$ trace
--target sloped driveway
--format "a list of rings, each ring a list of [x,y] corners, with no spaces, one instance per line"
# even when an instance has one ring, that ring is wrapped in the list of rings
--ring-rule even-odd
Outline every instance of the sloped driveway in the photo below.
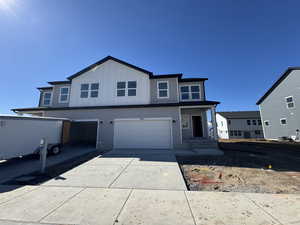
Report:
[[[83,187],[92,187],[113,188],[132,189],[177,190],[187,190],[184,180],[173,152],[169,150],[158,150],[148,149],[128,150],[115,150],[93,159],[43,184],[46,186]]]

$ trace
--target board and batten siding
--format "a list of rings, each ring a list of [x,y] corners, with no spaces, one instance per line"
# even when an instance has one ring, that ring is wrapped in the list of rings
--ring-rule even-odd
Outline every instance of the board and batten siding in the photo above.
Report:
[[[152,104],[161,103],[174,103],[179,102],[179,100],[178,95],[179,97],[178,90],[178,79],[177,77],[175,78],[169,78],[151,79],[150,82],[150,88],[151,102]],[[168,82],[168,90],[169,94],[168,98],[159,98],[158,95],[158,82],[163,82],[166,81]]]
[[[69,107],[84,106],[116,105],[144,104],[150,104],[150,82],[148,74],[144,73],[121,64],[116,62],[111,59],[95,68],[77,77],[72,80]],[[137,92],[136,96],[127,96],[117,97],[117,81],[137,81]],[[82,83],[99,83],[99,93],[97,98],[80,98],[80,91]]]
[[[296,129],[300,129],[300,70],[294,70],[281,82],[263,102],[259,105],[264,132],[264,137],[267,139],[277,139],[284,136],[289,137],[296,135]],[[295,107],[291,109],[288,109],[286,103],[286,97],[293,96]],[[286,118],[288,124],[284,125],[280,125],[280,118]],[[265,127],[264,121],[269,121],[270,125]]]

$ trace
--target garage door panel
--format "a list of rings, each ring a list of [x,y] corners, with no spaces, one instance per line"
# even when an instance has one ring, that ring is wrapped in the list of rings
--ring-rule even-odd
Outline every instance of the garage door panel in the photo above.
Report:
[[[114,129],[114,147],[117,148],[171,148],[171,135],[170,120],[125,120],[123,121],[116,121]]]

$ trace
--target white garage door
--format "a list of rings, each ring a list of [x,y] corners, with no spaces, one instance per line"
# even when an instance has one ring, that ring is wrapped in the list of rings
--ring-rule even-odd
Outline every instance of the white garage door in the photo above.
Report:
[[[158,120],[149,120],[145,119],[143,120],[115,120],[114,125],[114,148],[171,148],[172,144],[171,131],[171,120],[162,119]]]

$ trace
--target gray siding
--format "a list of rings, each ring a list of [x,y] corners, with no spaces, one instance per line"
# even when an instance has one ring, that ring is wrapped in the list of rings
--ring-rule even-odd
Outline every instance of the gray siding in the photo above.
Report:
[[[150,79],[150,90],[151,102],[152,104],[159,103],[174,103],[178,102],[178,79],[176,78],[166,78],[162,79]],[[159,99],[158,96],[157,82],[159,82],[160,81],[168,81],[169,85],[169,98],[165,98]]]
[[[263,130],[262,125],[258,125],[257,121],[261,119],[260,117],[256,117],[257,118],[234,119],[228,119],[227,118],[228,130],[229,138],[237,139],[244,138],[244,132],[250,132],[251,138],[263,138]],[[235,131],[233,130],[238,130],[242,131],[242,136],[230,136],[230,131]],[[255,132],[255,130],[260,130],[261,134],[260,135],[256,135]],[[247,120],[251,120],[251,125],[249,125],[247,124]],[[254,125],[252,124],[252,120],[256,120],[256,125]],[[231,121],[229,125],[228,123],[228,120],[230,120]],[[218,127],[222,125],[220,124],[218,124]]]
[[[187,140],[193,138],[193,131],[192,120],[192,116],[198,116],[198,115],[202,117],[203,135],[204,139],[208,137],[208,133],[207,116],[207,110],[203,109],[181,109],[181,115],[188,115],[189,119],[189,128],[187,129],[182,129],[182,136],[183,140]]]
[[[65,103],[61,103],[59,102],[60,88],[63,87],[69,87],[71,90],[71,88],[70,84],[61,84],[59,85],[55,85],[53,86],[52,99],[52,107],[65,107],[69,106],[69,102]],[[69,97],[70,95],[70,89],[69,91]]]
[[[296,129],[300,129],[300,92],[299,88],[300,80],[300,70],[293,70],[286,79],[279,84],[273,91],[260,105],[260,109],[262,120],[263,121],[269,120],[270,124],[271,125],[267,126],[263,123],[264,135],[266,139],[276,139],[280,137],[287,136],[296,136]],[[293,96],[295,108],[289,110],[286,105],[285,97]],[[281,118],[287,118],[287,125],[281,125],[280,123]]]
[[[98,147],[105,149],[109,149],[113,147],[113,129],[114,125],[110,122],[115,119],[126,118],[148,118],[171,117],[176,122],[172,124],[172,128],[173,142],[174,148],[180,147],[181,142],[179,116],[179,111],[178,107],[160,107],[158,108],[141,108],[119,109],[98,109],[90,110],[92,109],[84,110],[65,110],[45,111],[45,116],[52,117],[57,117],[68,118],[72,120],[78,120],[97,119],[104,122],[99,124],[98,141]]]

